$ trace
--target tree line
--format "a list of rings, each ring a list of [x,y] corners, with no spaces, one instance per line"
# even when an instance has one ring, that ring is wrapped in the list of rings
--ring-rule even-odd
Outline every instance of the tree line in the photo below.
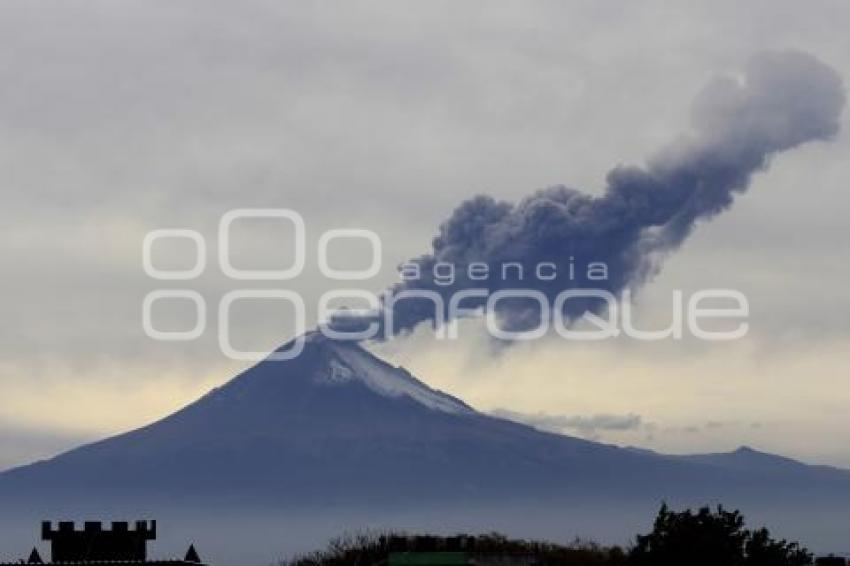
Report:
[[[516,564],[530,564],[568,566],[832,566],[848,564],[841,558],[814,558],[813,554],[797,542],[774,538],[766,528],[748,529],[740,510],[729,511],[722,506],[674,511],[664,504],[658,512],[651,532],[638,535],[629,547],[605,546],[589,541],[577,540],[570,544],[559,544],[542,541],[513,539],[497,533],[444,537],[387,532],[371,532],[351,534],[334,539],[324,549],[280,561],[278,566],[336,566],[412,564],[474,564],[476,558],[514,558]],[[438,561],[428,562],[429,555]]]

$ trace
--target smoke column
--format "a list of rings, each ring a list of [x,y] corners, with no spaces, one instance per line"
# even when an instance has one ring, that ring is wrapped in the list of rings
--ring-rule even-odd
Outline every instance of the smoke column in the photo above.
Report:
[[[563,289],[590,287],[616,292],[637,288],[657,271],[664,256],[679,247],[700,220],[708,220],[732,205],[736,193],[745,192],[753,174],[765,168],[773,155],[813,140],[828,140],[840,130],[838,120],[846,98],[837,72],[808,54],[797,52],[769,52],[752,57],[741,76],[716,78],[695,98],[692,111],[692,131],[653,156],[644,167],[618,166],[609,172],[604,193],[596,198],[564,186],[554,186],[534,193],[515,204],[480,195],[461,203],[440,227],[429,254],[410,260],[421,268],[421,279],[399,282],[388,293],[417,289],[437,292],[448,302],[451,295],[462,289],[485,288],[491,293],[501,289],[532,288],[543,292],[550,300]],[[527,276],[523,280],[492,277],[485,281],[470,281],[463,268],[473,262],[487,263],[497,275],[505,262],[521,263],[532,275],[537,264],[547,262],[556,264],[558,277],[550,282]],[[433,303],[423,299],[398,301],[393,307],[394,329],[383,329],[384,338],[435,318]],[[535,324],[541,314],[526,299],[499,301],[499,315],[505,328],[522,329]],[[457,278],[451,286],[439,285],[432,274],[435,263],[448,262],[457,266]],[[606,281],[587,282],[582,266],[589,262],[603,262],[609,267]],[[570,318],[600,307],[589,300],[584,304],[571,302]],[[574,280],[567,280],[570,262],[579,267]],[[468,299],[463,306],[484,305],[484,299]]]

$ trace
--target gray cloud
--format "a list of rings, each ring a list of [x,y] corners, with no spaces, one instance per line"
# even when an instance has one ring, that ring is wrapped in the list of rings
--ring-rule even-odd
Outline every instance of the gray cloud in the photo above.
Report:
[[[515,204],[480,195],[462,203],[442,225],[432,244],[432,253],[413,259],[422,276],[393,286],[391,294],[412,290],[433,291],[446,298],[462,289],[485,288],[489,291],[535,288],[551,299],[566,288],[596,287],[614,292],[640,286],[659,269],[663,256],[679,247],[700,220],[707,220],[731,206],[736,194],[746,190],[753,174],[765,168],[773,155],[810,141],[830,139],[837,133],[845,96],[841,80],[834,70],[805,52],[771,52],[752,57],[741,77],[717,77],[696,98],[693,105],[693,131],[653,156],[645,167],[617,166],[608,173],[605,194],[595,197],[561,185],[541,190]],[[383,329],[386,336],[411,329],[419,323],[436,318],[435,304],[427,299],[407,299],[394,304],[395,328]],[[499,302],[499,313],[506,326],[518,329],[533,327],[541,315],[534,300],[519,298]],[[568,303],[566,315],[573,318],[602,307],[601,299]],[[435,267],[444,262],[458,267],[458,278],[448,286],[435,277]],[[533,276],[535,266],[545,262],[556,264],[558,277],[544,281]],[[468,277],[467,266],[473,263],[486,263],[492,275],[484,281]],[[585,268],[594,261],[604,263],[608,269],[605,281],[592,280]],[[525,275],[501,276],[501,266],[509,263],[522,265]],[[464,307],[484,306],[487,298],[469,298]],[[346,318],[337,324],[352,323]]]
[[[607,414],[599,414],[588,416],[555,415],[544,413],[524,413],[501,408],[491,411],[491,415],[529,425],[540,429],[558,432],[574,431],[586,437],[597,437],[599,432],[606,431],[619,431],[636,430],[644,424],[641,416],[634,414],[619,415]]]

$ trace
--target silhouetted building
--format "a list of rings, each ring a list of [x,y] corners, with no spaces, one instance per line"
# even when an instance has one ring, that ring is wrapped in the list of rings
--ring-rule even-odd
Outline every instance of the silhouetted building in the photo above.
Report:
[[[156,521],[136,521],[132,528],[128,522],[112,522],[110,528],[105,528],[101,522],[84,522],[82,529],[77,529],[73,522],[59,522],[55,529],[52,522],[46,521],[42,523],[41,539],[50,543],[51,553],[51,562],[45,563],[35,547],[27,560],[20,560],[13,562],[0,563],[0,566],[7,566],[24,564],[39,565],[62,564],[112,566],[204,566],[194,545],[191,545],[183,559],[148,560],[147,543],[156,539]]]

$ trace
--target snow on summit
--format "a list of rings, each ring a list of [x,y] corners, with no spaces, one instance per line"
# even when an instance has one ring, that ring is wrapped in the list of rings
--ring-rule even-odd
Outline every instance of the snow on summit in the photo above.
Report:
[[[461,414],[475,412],[471,408],[459,400],[429,387],[402,368],[394,367],[379,359],[355,343],[338,341],[327,338],[317,332],[306,335],[306,348],[319,344],[325,347],[329,355],[327,361],[330,371],[326,373],[314,375],[316,382],[328,385],[342,384],[356,380],[361,382],[374,392],[387,397],[399,397],[406,396],[431,409],[448,413]]]

